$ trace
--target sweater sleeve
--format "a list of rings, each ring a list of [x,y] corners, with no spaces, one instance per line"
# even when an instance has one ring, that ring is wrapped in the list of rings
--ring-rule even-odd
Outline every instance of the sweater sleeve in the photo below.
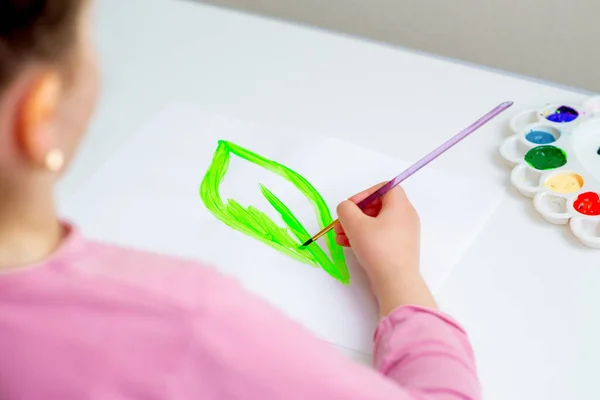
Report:
[[[353,362],[266,303],[241,289],[219,284],[217,294],[211,299],[209,308],[203,307],[194,317],[195,345],[190,353],[191,367],[188,376],[195,377],[189,386],[198,385],[196,394],[219,399],[314,399],[435,400],[476,400],[481,398],[472,352],[464,331],[448,317],[435,311],[414,307],[400,307],[381,321],[374,336],[374,356],[375,368]]]
[[[481,399],[481,391],[475,368],[474,354],[466,334],[462,328],[448,316],[426,308],[405,306],[397,309],[380,322],[374,336],[374,365],[381,374],[392,380],[418,398],[429,399]]]

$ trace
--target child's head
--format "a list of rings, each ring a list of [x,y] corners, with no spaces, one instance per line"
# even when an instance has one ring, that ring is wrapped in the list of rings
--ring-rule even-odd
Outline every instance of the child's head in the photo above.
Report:
[[[97,72],[95,56],[90,36],[89,7],[90,0],[0,0],[0,203],[13,197],[34,196],[49,194],[58,174],[72,157],[94,109],[97,91]]]

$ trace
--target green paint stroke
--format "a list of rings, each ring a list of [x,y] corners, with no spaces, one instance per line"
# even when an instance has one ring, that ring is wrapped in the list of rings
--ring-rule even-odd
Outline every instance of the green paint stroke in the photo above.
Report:
[[[219,191],[220,185],[227,172],[231,154],[257,165],[282,177],[294,185],[314,206],[319,226],[322,229],[333,221],[329,208],[320,194],[305,178],[280,163],[270,160],[230,142],[220,140],[211,164],[206,173],[200,187],[200,196],[207,209],[218,219],[230,227],[258,240],[292,258],[310,265],[322,268],[331,276],[344,284],[349,284],[350,278],[342,248],[335,243],[335,234],[332,230],[324,236],[325,242],[331,256],[330,258],[317,243],[302,248],[302,243],[311,236],[286,205],[267,188],[260,183],[261,193],[280,216],[287,227],[280,227],[264,213],[253,206],[244,207],[232,199],[222,200]]]

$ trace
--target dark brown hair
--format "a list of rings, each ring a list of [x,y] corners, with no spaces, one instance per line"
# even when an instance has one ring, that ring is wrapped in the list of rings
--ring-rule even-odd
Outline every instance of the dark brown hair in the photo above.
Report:
[[[0,91],[4,90],[7,85],[16,77],[21,69],[30,63],[40,62],[53,63],[59,63],[65,60],[71,52],[77,38],[78,19],[83,3],[87,0],[0,0]]]

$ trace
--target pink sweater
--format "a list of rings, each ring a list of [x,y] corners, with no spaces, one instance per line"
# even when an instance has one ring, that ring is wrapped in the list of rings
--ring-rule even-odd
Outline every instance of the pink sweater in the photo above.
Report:
[[[237,282],[193,263],[87,241],[72,229],[60,249],[44,263],[0,274],[0,399],[104,400],[137,399],[209,400],[214,399],[297,399],[301,400],[346,399],[424,400],[429,399],[481,399],[472,351],[464,331],[449,317],[434,311],[413,307],[401,307],[381,321],[374,336],[374,369],[352,362],[268,305],[245,291]]]

